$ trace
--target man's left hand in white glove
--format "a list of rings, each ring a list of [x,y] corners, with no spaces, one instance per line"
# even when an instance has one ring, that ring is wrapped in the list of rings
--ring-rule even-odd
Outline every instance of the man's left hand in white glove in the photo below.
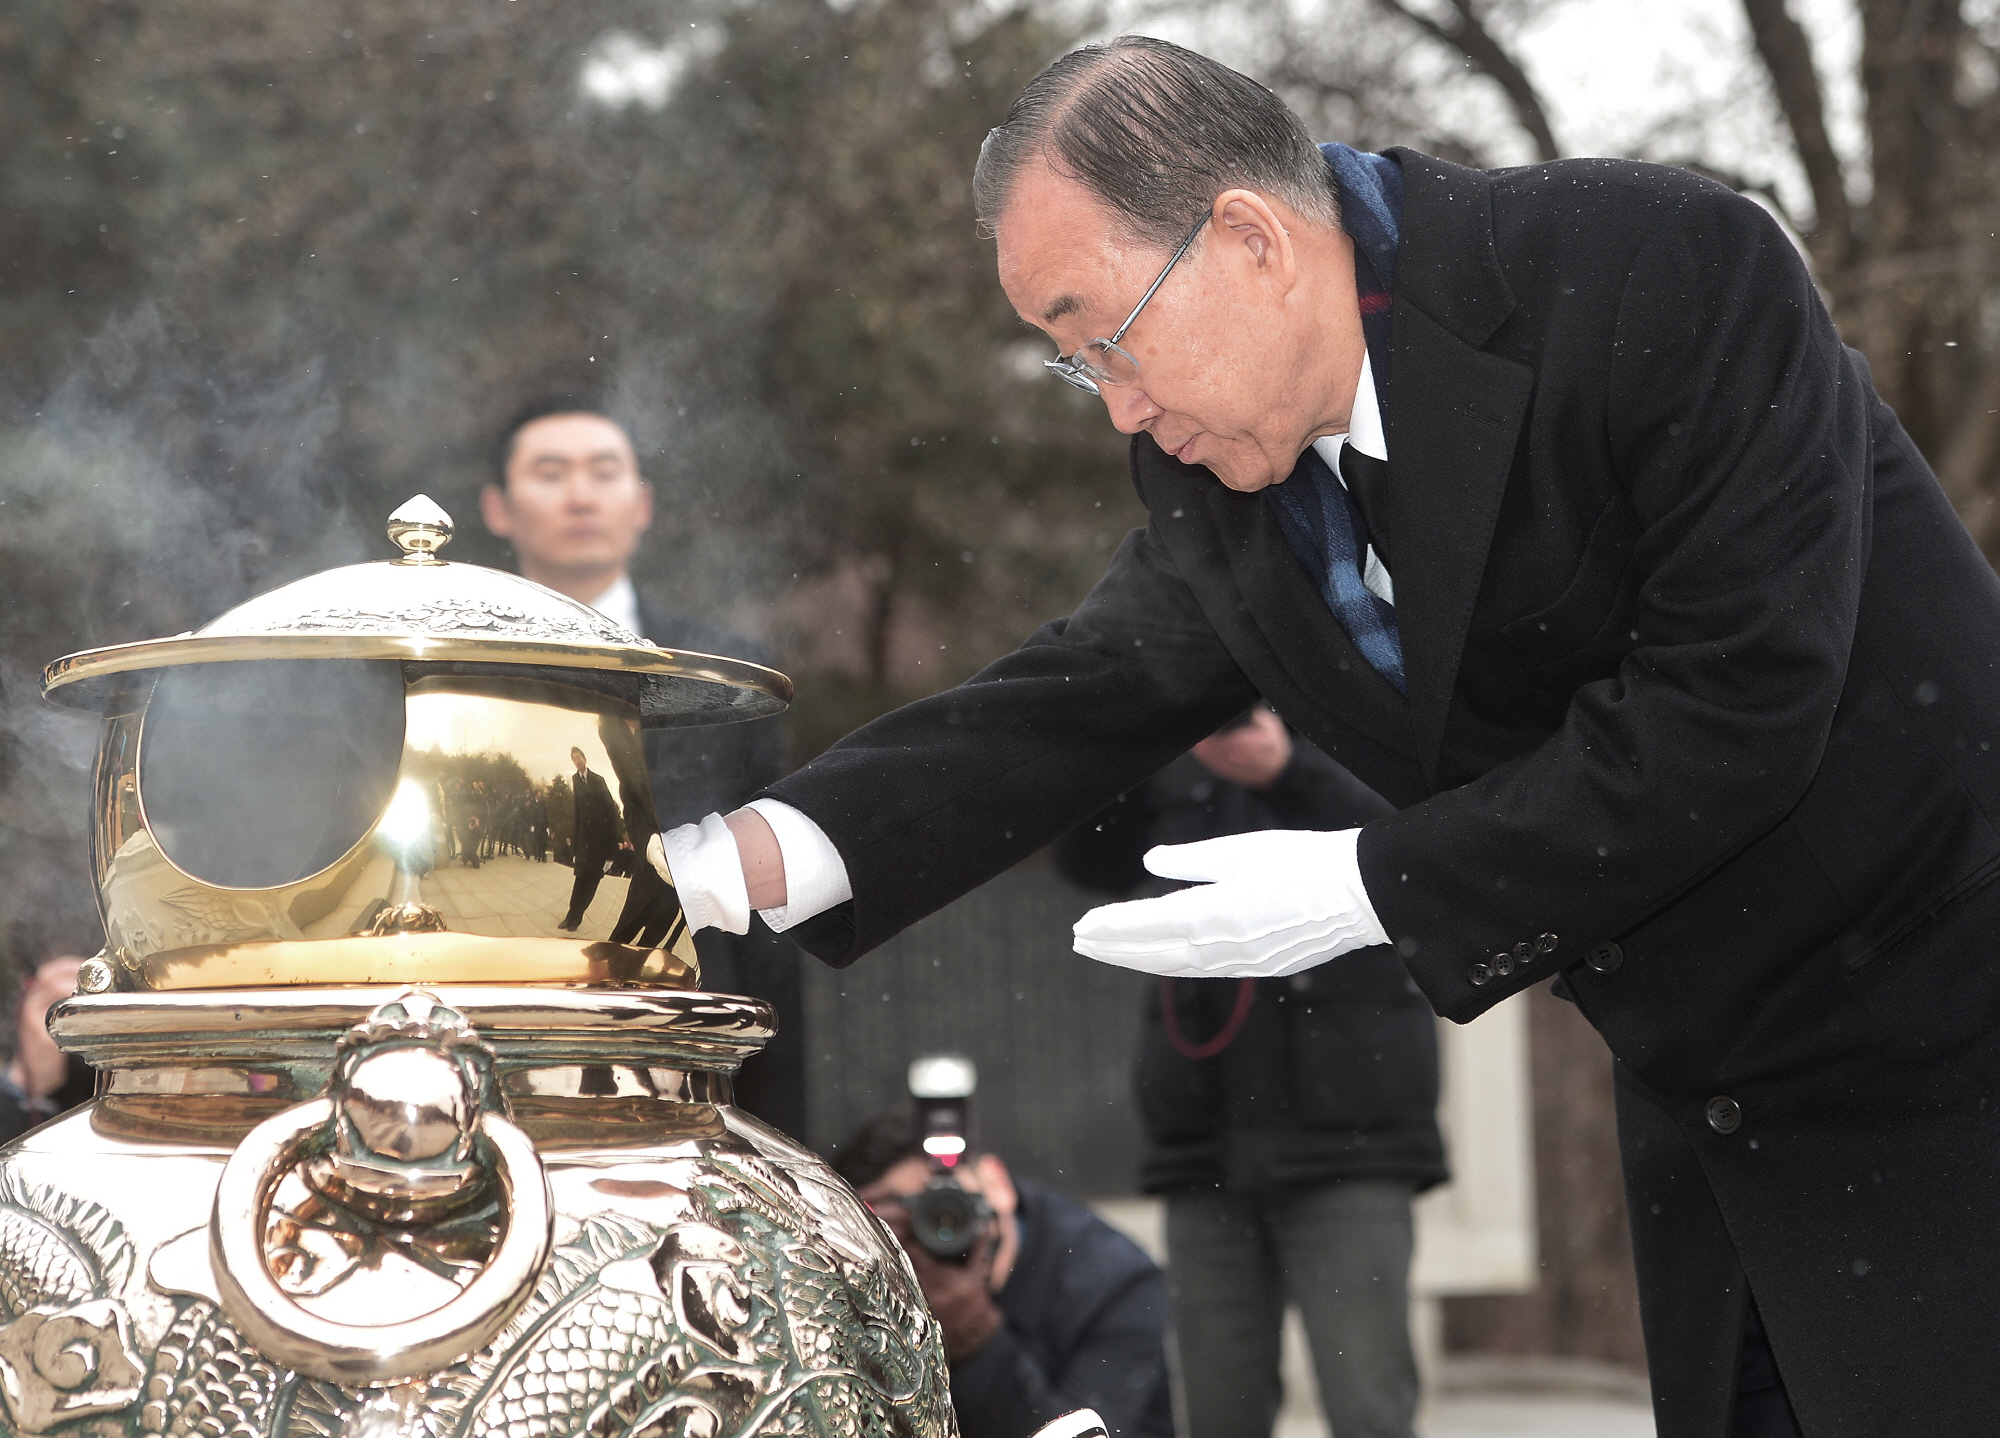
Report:
[[[1361,880],[1356,853],[1359,828],[1340,831],[1266,830],[1150,849],[1143,860],[1152,874],[1198,884],[1164,896],[1102,906],[1087,912],[1074,928],[1074,950],[1091,958],[1167,977],[1272,977],[1299,972],[1354,949],[1388,942]]]

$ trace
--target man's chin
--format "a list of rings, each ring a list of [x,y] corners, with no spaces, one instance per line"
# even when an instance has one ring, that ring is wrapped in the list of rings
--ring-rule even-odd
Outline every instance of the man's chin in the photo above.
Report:
[[[1268,471],[1258,471],[1250,473],[1239,473],[1223,469],[1211,464],[1211,471],[1225,487],[1240,493],[1256,493],[1282,481],[1286,476],[1273,474]]]

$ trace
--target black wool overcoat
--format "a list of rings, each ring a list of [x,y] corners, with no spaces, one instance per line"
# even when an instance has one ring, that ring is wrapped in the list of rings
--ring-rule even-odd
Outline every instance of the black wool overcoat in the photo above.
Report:
[[[580,871],[588,867],[600,866],[616,853],[619,841],[619,808],[603,776],[591,769],[571,776],[573,819],[573,846],[576,868]]]
[[[1856,354],[1843,348],[1792,245],[1755,204],[1689,174],[1624,162],[1576,161],[1488,174],[1393,150],[1407,177],[1387,397],[1387,529],[1409,682],[1407,702],[1364,663],[1287,549],[1268,505],[1135,440],[1133,473],[1149,513],[1085,603],[963,686],[876,721],[773,790],[823,826],[848,863],[856,898],[802,935],[821,956],[843,963],[1080,820],[1262,694],[1297,728],[1399,808],[1363,829],[1359,857],[1370,897],[1410,972],[1440,1014],[1464,1021],[1557,968],[1616,1058],[1627,1179],[1659,1426],[1663,1438],[1721,1438],[1749,1293],[1809,1438],[1991,1431],[2000,1412],[2000,1368],[1989,1356],[2000,1303],[2000,900],[2000,588]]]

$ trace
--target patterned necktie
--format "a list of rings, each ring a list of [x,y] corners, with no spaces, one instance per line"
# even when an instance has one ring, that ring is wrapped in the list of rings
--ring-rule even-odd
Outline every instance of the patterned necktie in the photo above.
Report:
[[[1367,590],[1362,578],[1368,543],[1367,522],[1348,491],[1312,446],[1307,447],[1289,479],[1265,490],[1290,547],[1306,567],[1326,604],[1368,663],[1401,693],[1407,694],[1403,655],[1394,606]]]

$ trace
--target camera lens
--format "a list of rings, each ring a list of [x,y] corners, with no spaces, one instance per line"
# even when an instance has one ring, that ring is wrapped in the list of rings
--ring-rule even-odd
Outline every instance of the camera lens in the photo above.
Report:
[[[966,1256],[983,1233],[991,1212],[984,1199],[948,1181],[926,1189],[908,1202],[908,1209],[915,1237],[924,1249],[939,1258],[954,1259]]]

